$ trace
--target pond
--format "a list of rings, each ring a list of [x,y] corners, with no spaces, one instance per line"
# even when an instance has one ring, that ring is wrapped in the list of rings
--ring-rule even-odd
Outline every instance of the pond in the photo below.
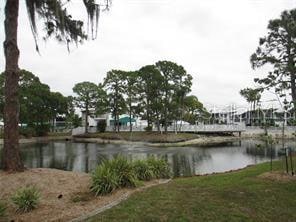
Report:
[[[164,158],[169,164],[173,172],[174,176],[187,176],[212,173],[217,172],[223,172],[242,168],[248,165],[269,161],[271,156],[275,159],[278,158],[277,151],[282,147],[281,144],[277,144],[271,149],[264,144],[264,142],[252,140],[244,140],[207,147],[171,147],[167,148],[161,147],[156,148],[142,145],[118,145],[108,144],[80,143],[68,142],[64,141],[22,145],[21,154],[27,168],[54,168],[63,170],[83,172],[89,172],[95,168],[97,164],[106,159],[112,158],[119,154],[127,157],[130,161],[140,159],[145,159],[151,156],[158,158]],[[287,142],[286,146],[295,146],[296,142]],[[257,144],[262,144],[259,148]]]

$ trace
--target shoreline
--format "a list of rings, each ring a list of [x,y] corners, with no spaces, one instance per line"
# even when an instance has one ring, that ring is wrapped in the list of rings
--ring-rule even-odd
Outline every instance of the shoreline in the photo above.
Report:
[[[69,136],[48,136],[46,137],[42,137],[22,138],[19,140],[19,144],[25,144],[44,143],[54,141],[67,141],[87,143],[107,144],[128,145],[143,145],[153,147],[168,147],[172,146],[177,147],[182,147],[194,145],[199,145],[203,146],[212,145],[229,142],[238,141],[245,138],[234,136],[201,136],[200,138],[185,140],[187,141],[171,142],[163,142],[165,143],[158,142],[136,141],[112,139],[104,139],[96,137],[90,138],[77,137]],[[4,143],[3,139],[0,139],[0,145],[3,145]]]
[[[241,137],[237,136],[201,136],[200,138],[185,140],[187,141],[171,142],[166,142],[162,143],[158,142],[157,143],[151,142],[131,141],[127,140],[109,139],[95,138],[72,137],[72,141],[75,142],[97,143],[100,144],[107,144],[130,145],[143,145],[153,147],[175,147],[198,146],[207,146],[216,145],[224,143],[233,142],[244,140],[253,139],[259,140],[262,139],[262,134],[242,134]],[[278,140],[282,140],[281,136],[277,135],[271,135],[273,139]],[[283,139],[288,140],[296,140],[296,138],[291,136],[287,136]]]
[[[46,137],[37,137],[27,138],[23,138],[19,139],[19,144],[23,144],[40,143],[52,141],[64,141],[62,140],[68,141],[72,140],[72,136],[48,136]],[[3,145],[4,143],[3,139],[0,139],[0,145]]]
[[[191,145],[207,146],[214,145],[224,143],[237,141],[242,139],[242,138],[234,136],[216,136],[212,137],[203,137],[195,139],[182,142],[172,143],[160,143],[150,144],[150,146],[155,147],[168,147],[174,145],[172,146],[178,147],[193,146]]]
[[[200,146],[213,145],[227,142],[231,142],[243,139],[243,138],[232,136],[211,136],[209,137],[203,137],[195,139],[180,142],[160,143],[142,142],[138,141],[118,140],[109,140],[98,138],[77,138],[73,137],[71,141],[78,142],[94,143],[103,144],[110,144],[129,145],[144,145],[152,147],[172,147],[170,146],[178,147],[182,147],[194,145],[202,145]]]
[[[198,138],[185,140],[186,141],[168,142],[159,142],[139,141],[135,141],[120,139],[105,139],[97,137],[87,137],[89,138],[70,136],[51,136],[43,137],[21,138],[19,141],[20,144],[25,144],[44,143],[54,141],[67,141],[87,143],[107,144],[124,145],[143,145],[153,147],[170,147],[174,146],[174,147],[197,146],[208,146],[237,141],[251,139],[260,139],[262,136],[262,134],[258,134],[243,132],[241,137],[237,136],[211,136],[203,135]],[[282,139],[281,135],[275,134],[270,134],[274,140],[278,140]],[[284,139],[287,140],[291,140],[296,139],[295,136],[286,135]],[[3,139],[0,139],[0,145],[3,145]]]

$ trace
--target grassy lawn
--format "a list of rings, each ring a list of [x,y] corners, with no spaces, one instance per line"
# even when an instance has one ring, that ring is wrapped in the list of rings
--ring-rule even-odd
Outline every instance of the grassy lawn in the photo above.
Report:
[[[173,179],[173,181],[167,184],[151,188],[143,192],[134,194],[128,200],[113,208],[89,220],[90,221],[223,221],[227,222],[234,221],[282,221],[288,222],[296,221],[296,180],[276,180],[259,177],[259,175],[269,171],[269,163],[251,167],[241,171],[229,173],[198,177]],[[282,162],[277,162],[274,166],[275,170],[282,168]]]
[[[78,137],[93,138],[99,138],[109,140],[116,140],[137,141],[147,142],[158,143],[164,143],[177,142],[181,142],[193,139],[199,138],[201,136],[196,134],[190,133],[177,133],[179,134],[171,133],[161,134],[157,132],[122,132],[118,133],[110,132],[106,132],[104,133],[91,133],[87,135],[80,136]]]

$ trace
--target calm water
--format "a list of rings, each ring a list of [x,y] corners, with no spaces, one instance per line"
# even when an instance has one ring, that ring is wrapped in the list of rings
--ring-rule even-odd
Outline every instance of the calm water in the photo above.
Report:
[[[264,162],[270,160],[271,150],[269,147],[265,147],[264,143],[259,141],[243,140],[244,141],[222,144],[218,146],[204,147],[181,147],[159,148],[150,147],[135,145],[124,145],[102,144],[85,143],[61,142],[54,142],[22,145],[22,157],[27,168],[53,168],[71,171],[89,172],[95,168],[102,160],[112,158],[116,155],[120,154],[126,156],[129,160],[144,159],[150,156],[154,156],[158,158],[165,158],[170,165],[175,176],[188,176],[193,175],[227,171],[242,168],[248,165]],[[273,158],[277,158],[277,150],[281,148],[280,144],[273,146],[272,152]],[[289,142],[285,145],[296,146],[295,142]],[[262,144],[262,148],[258,148],[255,144]]]

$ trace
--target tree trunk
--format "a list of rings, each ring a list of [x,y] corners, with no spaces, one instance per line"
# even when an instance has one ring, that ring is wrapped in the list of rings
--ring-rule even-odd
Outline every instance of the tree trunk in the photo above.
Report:
[[[184,115],[184,96],[182,95],[180,103],[181,103],[181,114],[180,119],[181,121],[179,131],[180,133],[182,130]]]
[[[132,132],[132,105],[131,98],[130,96],[129,107],[129,116],[130,120],[129,118],[130,126],[130,132]]]
[[[114,132],[117,132],[117,117],[115,109],[114,111],[114,115],[113,113],[114,117]]]
[[[167,132],[167,117],[166,112],[165,110],[164,119],[164,131]],[[165,109],[166,109],[166,108],[165,107]]]
[[[296,86],[295,82],[296,76],[295,78],[295,73],[291,73],[291,92],[293,107],[295,113],[296,107]]]
[[[165,95],[165,99],[164,114],[164,129],[166,133],[167,131],[168,126],[166,125],[168,125],[167,122],[167,110],[168,112],[167,108],[168,104],[167,97],[168,96],[166,91]]]
[[[255,114],[256,106],[256,101],[253,101],[253,124],[256,125],[255,122],[255,118],[256,118]]]
[[[18,131],[19,113],[18,86],[19,76],[18,60],[19,58],[19,50],[17,44],[18,13],[19,9],[19,0],[7,0],[5,8],[5,20],[4,24],[5,28],[5,35],[4,50],[6,62],[5,71],[5,87],[4,92],[5,96],[4,119],[4,146],[2,158],[2,166],[5,171],[12,171],[10,172],[23,171],[24,167],[20,157],[19,142],[18,143],[19,135]]]
[[[250,106],[249,119],[250,126],[252,126],[252,102],[250,102]]]
[[[116,115],[115,121],[116,119],[115,124],[115,130],[118,134],[119,130],[119,121],[118,106],[118,96],[119,94],[117,89],[116,88],[115,95],[115,101],[114,99],[115,107],[115,117]]]
[[[119,118],[120,120],[119,115],[118,113],[117,116],[117,131],[119,134],[120,130],[120,123]]]
[[[86,102],[85,117],[85,134],[89,133],[88,132],[88,114],[89,116],[88,112],[89,114],[88,107],[88,102]]]
[[[160,121],[159,112],[157,112],[157,131],[160,132]]]
[[[147,99],[147,121],[149,132],[150,130],[150,129],[152,121],[151,116],[152,116],[151,113],[151,101]]]
[[[55,132],[55,119],[57,118],[53,117],[52,120],[52,132]]]
[[[293,44],[292,38],[290,34],[288,34],[287,54],[288,56],[288,71],[290,74],[291,92],[293,107],[294,113],[296,109],[296,89],[295,82],[296,76],[295,78],[296,71],[294,59],[294,55],[291,48]]]
[[[88,105],[89,103],[88,98],[85,102],[85,120],[84,124],[85,124],[84,128],[84,132],[87,133],[88,133]],[[89,97],[88,95],[87,97]]]

